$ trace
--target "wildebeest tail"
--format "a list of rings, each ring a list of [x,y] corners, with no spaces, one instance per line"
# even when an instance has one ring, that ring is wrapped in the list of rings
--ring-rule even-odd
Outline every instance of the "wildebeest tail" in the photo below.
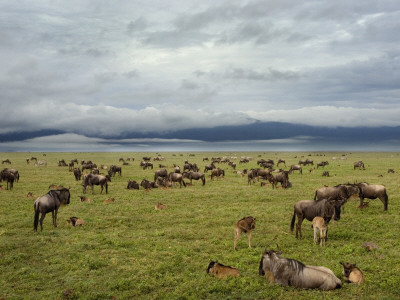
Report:
[[[203,187],[204,186],[206,182],[205,177],[204,175],[202,178]]]
[[[293,231],[295,222],[296,214],[295,210],[292,218],[291,224],[290,228],[292,232]]]
[[[318,199],[317,198],[317,191],[315,191],[314,200]]]
[[[388,196],[387,194],[386,189],[385,187],[384,194],[384,210],[386,211],[388,208]]]
[[[36,202],[34,205],[35,216],[34,214],[34,231],[37,231],[37,229],[39,221],[39,212],[40,214],[39,208],[39,204],[36,205]]]

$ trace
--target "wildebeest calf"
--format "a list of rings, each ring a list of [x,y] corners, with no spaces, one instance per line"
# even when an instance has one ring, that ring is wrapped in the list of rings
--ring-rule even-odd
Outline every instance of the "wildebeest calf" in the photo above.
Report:
[[[362,272],[356,265],[357,264],[351,264],[347,262],[346,263],[340,262],[344,269],[343,272],[344,280],[349,283],[353,283],[360,284],[365,282],[365,278]]]
[[[255,223],[256,219],[251,216],[247,217],[245,217],[238,221],[234,224],[234,250],[236,250],[237,241],[242,232],[247,233],[248,235],[248,240],[249,248],[251,248],[251,231],[256,228],[255,227]]]
[[[229,276],[236,277],[240,276],[240,273],[238,269],[233,267],[227,266],[224,265],[214,261],[211,261],[207,269],[207,273],[212,274],[212,275],[221,279]]]
[[[320,217],[318,216],[313,218],[312,224],[314,231],[314,243],[317,244],[318,242],[318,230],[320,234],[320,246],[325,245],[327,236],[328,226],[325,221],[323,217]]]

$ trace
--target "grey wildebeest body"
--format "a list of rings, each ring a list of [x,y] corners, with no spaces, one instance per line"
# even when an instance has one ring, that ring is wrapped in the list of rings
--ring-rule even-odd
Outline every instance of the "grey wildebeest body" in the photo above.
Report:
[[[81,168],[74,168],[73,171],[74,176],[76,181],[81,180],[81,177],[82,173],[80,169]]]
[[[108,173],[111,176],[115,176],[116,173],[119,173],[120,177],[122,174],[122,168],[120,166],[112,165],[111,165],[109,170]]]
[[[218,169],[213,169],[211,172],[211,179],[212,181],[214,177],[217,177],[217,179],[221,177],[224,177],[225,175],[225,171],[223,169],[217,168]]]
[[[34,209],[35,213],[34,218],[34,230],[37,231],[38,224],[40,223],[41,231],[43,228],[43,221],[45,216],[48,212],[52,212],[53,223],[54,227],[57,227],[57,213],[59,208],[61,204],[70,204],[70,194],[69,189],[64,188],[59,190],[50,190],[47,194],[37,198],[34,203]],[[39,214],[41,214],[40,221],[39,220]]]
[[[314,196],[314,200],[319,199],[317,200],[326,199],[343,200],[346,202],[351,199],[359,196],[360,190],[359,186],[358,186],[354,184],[340,184],[333,187],[327,187],[327,186],[317,189]]]
[[[293,173],[295,170],[298,170],[301,175],[302,173],[302,169],[301,165],[291,165],[290,169],[289,170],[289,174]]]
[[[342,284],[341,280],[335,276],[332,270],[322,266],[314,266],[306,265],[297,260],[281,257],[279,252],[272,250],[268,250],[266,249],[261,259],[259,267],[259,274],[268,278],[271,283],[275,282],[282,286],[293,286],[298,288],[313,289],[319,289],[325,291],[341,288]]]
[[[167,178],[168,176],[168,171],[165,169],[160,169],[162,170],[157,170],[155,173],[154,177],[154,181],[158,181],[157,180],[158,177]]]
[[[294,206],[294,211],[290,227],[292,232],[295,224],[295,219],[297,215],[298,221],[296,227],[296,237],[297,239],[300,233],[300,238],[302,238],[301,225],[304,219],[311,221],[317,216],[325,218],[324,219],[327,225],[335,213],[335,220],[340,220],[340,208],[343,200],[333,200],[323,199],[321,200],[301,200],[297,202]]]
[[[19,174],[17,170],[5,168],[0,173],[0,182],[2,181],[6,181],[7,183],[7,191],[9,188],[9,183],[10,185],[10,190],[13,189],[13,185],[15,180],[18,181],[19,177]]]
[[[85,175],[84,174],[82,186],[83,184],[83,193],[85,193],[88,186],[90,186],[92,190],[92,194],[94,194],[94,185],[99,185],[101,186],[101,190],[101,194],[105,186],[106,194],[108,193],[108,181],[111,182],[111,177],[108,175],[105,176],[101,175],[95,175],[90,173]]]
[[[386,187],[382,185],[373,184],[369,184],[364,182],[362,183],[357,184],[360,189],[360,207],[362,207],[364,199],[364,198],[373,199],[379,198],[382,202],[384,205],[385,212],[388,208],[388,197]]]
[[[363,162],[362,161],[358,161],[354,163],[354,169],[353,167],[354,171],[357,167],[359,170],[365,170],[365,166]]]
[[[205,173],[210,170],[212,170],[216,168],[214,164],[212,163],[213,164],[206,165],[204,170],[204,174]]]
[[[182,183],[184,187],[186,187],[186,183],[184,182],[182,174],[178,173],[171,172],[168,176],[168,180],[172,182],[173,183],[178,182],[180,186],[180,188],[182,187]]]
[[[182,174],[183,178],[186,178],[190,180],[190,184],[192,184],[192,179],[197,180],[201,179],[202,181],[203,186],[204,186],[206,182],[204,173],[199,172],[195,172],[192,171],[188,172],[183,172]]]

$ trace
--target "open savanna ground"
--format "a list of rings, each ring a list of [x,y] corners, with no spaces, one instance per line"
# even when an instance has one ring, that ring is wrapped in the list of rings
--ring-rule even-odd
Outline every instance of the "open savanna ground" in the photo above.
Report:
[[[0,153],[0,160],[10,159],[11,165],[0,166],[18,169],[21,179],[14,184],[14,190],[0,190],[0,298],[12,299],[180,299],[397,299],[400,283],[399,218],[400,204],[399,190],[400,158],[399,153],[347,153],[347,160],[340,160],[342,153],[318,153],[266,152],[234,153],[159,153],[166,159],[161,162],[152,161],[156,168],[144,170],[138,166],[143,156],[157,157],[157,153],[45,153]],[[329,165],[309,173],[310,166],[303,167],[303,175],[296,173],[288,175],[293,187],[289,189],[274,189],[270,186],[261,187],[259,182],[248,186],[246,177],[235,174],[229,165],[221,164],[227,176],[211,181],[207,175],[205,187],[198,180],[184,188],[126,190],[128,180],[140,181],[144,178],[152,180],[160,162],[171,172],[175,163],[182,168],[185,160],[198,165],[202,172],[207,162],[203,162],[203,157],[236,156],[237,170],[256,168],[259,158],[278,160],[279,156],[286,160],[286,171],[291,164],[297,164],[301,157],[313,159],[315,164],[327,160]],[[308,220],[303,222],[303,239],[299,241],[289,229],[293,212],[293,206],[298,200],[313,199],[315,190],[325,185],[331,186],[356,181],[386,185],[389,197],[388,211],[383,211],[383,205],[379,199],[369,201],[369,208],[358,209],[358,200],[346,203],[340,222],[331,221],[326,247],[313,244],[313,231]],[[364,273],[367,282],[360,286],[344,283],[342,289],[326,292],[271,285],[257,273],[261,256],[267,244],[275,248],[277,243],[284,257],[296,259],[306,264],[327,266],[343,281],[341,261],[355,263]],[[97,164],[122,166],[122,175],[113,177],[107,195],[96,185],[93,196],[90,190],[85,195],[93,199],[92,203],[81,203],[79,197],[83,195],[81,181],[76,181],[67,167],[58,167],[58,161],[64,159],[67,163],[73,158],[92,161]],[[45,218],[42,232],[33,232],[33,199],[26,198],[29,191],[36,197],[48,192],[50,183],[70,187],[72,203],[60,208],[58,215],[58,228],[53,227],[50,213]],[[233,251],[233,224],[245,216],[256,217],[256,227],[252,235],[252,249],[248,248],[246,234],[240,237],[237,251]],[[211,259],[238,268],[241,273],[241,277],[219,280],[205,272]],[[84,219],[86,223],[83,227],[71,227],[66,221],[73,216]],[[33,162],[27,164],[25,159],[33,156],[46,160],[48,165],[35,167]],[[369,252],[361,246],[365,241],[377,243],[378,248]],[[353,162],[363,160],[367,170],[353,170]],[[155,210],[154,205],[159,202],[169,206],[166,210]],[[118,159],[122,158],[136,158],[125,167]],[[239,164],[241,155],[253,158],[249,163]],[[103,200],[113,197],[116,202],[105,204]],[[321,176],[324,170],[330,172],[330,177]],[[388,168],[395,169],[395,174],[387,174]]]

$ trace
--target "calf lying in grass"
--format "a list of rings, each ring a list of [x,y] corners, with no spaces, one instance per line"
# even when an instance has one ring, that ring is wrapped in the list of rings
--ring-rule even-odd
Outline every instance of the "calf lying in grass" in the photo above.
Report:
[[[343,267],[344,268],[343,271],[344,280],[349,283],[352,283],[361,284],[365,282],[365,278],[362,272],[356,265],[357,264],[351,264],[347,262],[346,263],[340,262],[340,263]]]
[[[74,227],[81,226],[85,224],[85,221],[82,219],[75,217],[71,217],[68,221],[67,219],[68,224],[72,225]]]
[[[162,210],[167,209],[167,205],[163,204],[159,202],[159,204],[158,202],[155,206],[155,210]]]
[[[238,269],[233,267],[223,265],[217,262],[213,261],[211,261],[207,269],[207,273],[211,274],[216,277],[222,279],[220,278],[230,277],[228,276],[236,277],[240,276],[240,273]]]

